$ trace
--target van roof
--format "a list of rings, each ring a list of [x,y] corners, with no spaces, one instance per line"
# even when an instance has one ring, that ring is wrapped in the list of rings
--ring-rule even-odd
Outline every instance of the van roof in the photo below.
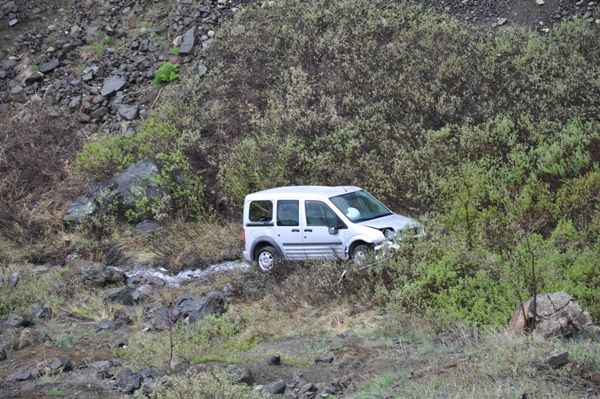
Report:
[[[253,193],[246,196],[246,201],[251,200],[265,200],[299,198],[305,198],[330,197],[347,193],[361,190],[361,188],[354,186],[287,186],[285,187],[281,187],[269,189]]]

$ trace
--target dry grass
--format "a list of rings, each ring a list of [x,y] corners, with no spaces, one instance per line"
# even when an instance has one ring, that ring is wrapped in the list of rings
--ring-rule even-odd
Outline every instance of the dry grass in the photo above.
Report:
[[[173,270],[179,270],[187,268],[200,268],[223,261],[240,259],[243,247],[240,225],[229,222],[210,221],[192,222],[174,221],[149,236],[137,237],[133,238],[126,243],[126,247],[134,251],[145,253],[152,252],[153,261]]]

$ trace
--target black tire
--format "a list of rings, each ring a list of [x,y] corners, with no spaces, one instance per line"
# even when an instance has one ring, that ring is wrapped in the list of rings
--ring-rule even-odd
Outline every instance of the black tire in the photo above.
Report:
[[[266,273],[270,272],[273,268],[278,257],[277,251],[271,246],[264,246],[259,249],[256,253],[254,266],[259,272]]]
[[[355,246],[352,249],[350,256],[351,260],[358,264],[364,264],[370,251],[370,247],[364,244],[359,244]]]

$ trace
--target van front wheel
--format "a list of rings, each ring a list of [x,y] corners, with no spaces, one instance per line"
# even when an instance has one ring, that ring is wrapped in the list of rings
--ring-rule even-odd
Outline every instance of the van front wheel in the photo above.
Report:
[[[368,245],[360,244],[355,246],[352,250],[351,255],[351,259],[356,263],[360,265],[365,263],[368,255],[369,253],[369,249]]]
[[[267,272],[271,271],[275,263],[277,257],[277,253],[275,249],[271,246],[265,246],[258,250],[256,256],[256,260],[255,258],[257,269],[262,272]]]

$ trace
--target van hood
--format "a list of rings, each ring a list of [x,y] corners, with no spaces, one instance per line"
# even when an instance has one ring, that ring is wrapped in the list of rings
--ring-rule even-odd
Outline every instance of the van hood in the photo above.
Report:
[[[418,222],[412,218],[397,214],[393,214],[378,218],[361,222],[358,224],[378,229],[388,228],[392,228],[396,233],[410,227],[416,227],[420,226]]]

